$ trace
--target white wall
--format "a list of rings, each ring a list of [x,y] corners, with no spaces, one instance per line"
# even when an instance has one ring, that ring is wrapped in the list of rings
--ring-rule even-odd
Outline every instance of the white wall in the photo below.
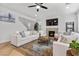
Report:
[[[74,29],[75,33],[77,30],[77,26],[76,22],[77,18],[75,14],[70,14],[68,15],[67,15],[59,17],[59,32],[65,32],[66,30],[66,22],[74,22]]]
[[[24,17],[26,16],[20,15],[22,14],[15,13],[15,12],[5,8],[0,7],[0,12],[10,12],[15,14],[15,19],[16,17],[15,21],[16,19],[15,23],[11,23],[0,21],[0,43],[6,42],[11,40],[10,39],[11,35],[17,31],[21,31],[26,30],[26,29],[23,24],[19,21],[19,16]],[[25,18],[27,19],[31,19],[27,17]]]
[[[23,27],[23,26],[18,20],[17,18],[16,23],[9,23],[0,21],[0,43],[5,42],[10,40],[10,36],[13,35],[11,34],[17,31],[25,30],[27,28]]]
[[[40,18],[43,20],[41,20],[42,24],[41,23],[42,29],[44,29],[45,31],[46,27],[45,29],[46,23],[46,19],[49,19],[58,18],[58,31],[59,33],[64,32],[66,32],[66,22],[70,22],[73,21],[74,23],[74,27],[76,28],[74,28],[76,32],[77,30],[77,23],[76,25],[77,20],[76,22],[77,18],[75,14],[69,14],[67,15],[59,15],[61,16],[54,15],[56,16],[51,15],[54,17],[49,17],[44,19]]]
[[[10,40],[10,37],[12,35],[12,33],[16,32],[16,31],[22,31],[22,30],[26,30],[26,28],[24,26],[21,22],[19,22],[19,18],[18,17],[21,16],[21,17],[25,17],[26,19],[33,20],[35,21],[35,19],[32,19],[32,18],[27,17],[18,13],[16,13],[13,10],[12,11],[8,9],[0,7],[0,12],[11,12],[14,13],[16,15],[16,22],[15,23],[7,23],[7,22],[2,22],[2,21],[0,21],[0,43],[9,41]],[[59,32],[65,32],[65,23],[66,21],[74,21],[75,22],[75,32],[77,30],[76,28],[77,28],[76,26],[77,25],[76,22],[78,22],[76,21],[76,15],[75,14],[65,15],[64,16],[61,16],[61,15],[60,16],[54,16],[52,15],[53,17],[49,17],[44,19],[43,18],[39,18],[40,22],[41,22],[41,28],[42,28],[42,30],[46,31],[46,19],[58,18],[58,22],[60,22],[58,24],[59,29],[58,28]],[[79,26],[78,26],[78,29],[79,29]],[[75,21],[76,21],[76,22]]]
[[[77,24],[78,30],[79,33],[79,11],[77,14],[77,18],[78,26]]]

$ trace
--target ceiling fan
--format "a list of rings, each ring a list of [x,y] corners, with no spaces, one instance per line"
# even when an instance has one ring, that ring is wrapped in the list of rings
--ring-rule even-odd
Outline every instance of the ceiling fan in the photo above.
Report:
[[[35,5],[28,6],[29,8],[32,7],[36,7],[37,11],[38,12],[40,8],[47,9],[49,9],[47,7],[42,5],[44,3],[35,3]]]

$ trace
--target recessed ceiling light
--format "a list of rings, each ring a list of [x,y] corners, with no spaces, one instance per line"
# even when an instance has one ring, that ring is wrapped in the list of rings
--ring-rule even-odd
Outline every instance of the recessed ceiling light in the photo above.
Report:
[[[66,3],[66,8],[70,8],[70,3]]]
[[[68,6],[66,6],[66,8],[71,8]]]

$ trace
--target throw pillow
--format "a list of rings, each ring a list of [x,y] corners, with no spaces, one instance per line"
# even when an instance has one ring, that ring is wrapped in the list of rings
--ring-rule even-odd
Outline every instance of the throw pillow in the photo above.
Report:
[[[20,32],[19,32],[22,38],[25,37],[26,37],[24,31]]]
[[[63,37],[62,36],[60,42],[67,43],[69,43],[67,39]]]

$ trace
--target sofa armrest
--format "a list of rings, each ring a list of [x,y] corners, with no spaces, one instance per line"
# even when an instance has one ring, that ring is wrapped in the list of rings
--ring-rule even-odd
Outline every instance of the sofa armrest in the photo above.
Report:
[[[53,55],[56,56],[66,56],[67,51],[69,48],[69,44],[67,44],[60,42],[53,42]]]
[[[58,42],[54,41],[53,43],[55,44],[62,45],[68,47],[69,47],[69,44],[64,43],[62,42]]]

